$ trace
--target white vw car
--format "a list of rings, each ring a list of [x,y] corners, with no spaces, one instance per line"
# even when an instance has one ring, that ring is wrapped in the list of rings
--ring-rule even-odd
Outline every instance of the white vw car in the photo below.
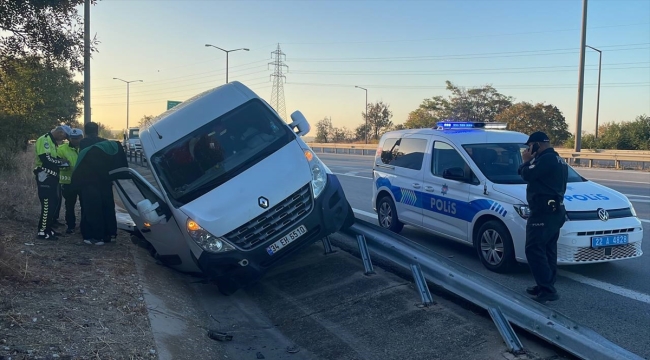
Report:
[[[525,228],[529,211],[526,201],[526,184],[518,173],[528,135],[505,130],[506,124],[462,122],[440,122],[437,129],[418,129],[389,132],[381,137],[373,168],[373,206],[382,227],[399,232],[406,223],[437,235],[465,243],[475,248],[484,266],[493,271],[506,272],[515,262],[525,262]],[[630,201],[621,193],[583,178],[570,167],[568,185],[564,201],[567,212],[567,220],[561,231],[558,243],[558,264],[564,265],[603,262],[634,258],[642,255],[643,228]]]

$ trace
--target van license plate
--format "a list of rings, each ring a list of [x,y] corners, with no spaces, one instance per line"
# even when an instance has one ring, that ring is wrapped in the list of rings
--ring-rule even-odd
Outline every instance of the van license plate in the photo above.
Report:
[[[603,236],[595,237],[591,237],[592,244],[592,248],[597,248],[613,246],[617,246],[624,245],[628,244],[628,234],[624,234],[620,235]]]
[[[302,225],[290,232],[285,236],[274,243],[267,247],[267,251],[269,255],[273,255],[285,247],[289,244],[302,236],[307,233],[307,228],[303,225]]]

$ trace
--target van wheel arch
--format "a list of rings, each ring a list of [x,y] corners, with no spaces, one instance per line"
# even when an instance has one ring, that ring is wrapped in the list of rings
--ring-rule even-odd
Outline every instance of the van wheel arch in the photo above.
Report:
[[[511,271],[517,263],[515,256],[514,244],[510,231],[503,221],[495,216],[487,214],[478,218],[473,227],[472,232],[473,247],[474,247],[481,262],[488,270],[499,273],[506,273]],[[498,266],[488,263],[481,252],[480,239],[481,232],[484,232],[488,230],[492,230],[497,232],[503,243],[503,253],[504,257]]]

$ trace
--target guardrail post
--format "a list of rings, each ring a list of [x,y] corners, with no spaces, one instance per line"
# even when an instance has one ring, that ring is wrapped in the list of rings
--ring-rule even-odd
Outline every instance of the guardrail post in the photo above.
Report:
[[[422,272],[421,268],[419,264],[411,264],[410,267],[412,271],[414,279],[422,300],[422,306],[427,307],[435,303],[430,292],[425,278]]]
[[[593,159],[589,159],[589,163],[588,167],[591,168],[593,167]]]
[[[359,249],[363,262],[365,271],[363,275],[368,275],[375,274],[372,263],[370,257],[369,250],[368,250],[365,238],[363,235],[357,235],[357,240]]]
[[[322,238],[322,241],[324,249],[325,250],[324,255],[326,255],[331,254],[336,252],[336,250],[333,250],[332,247],[331,242],[328,236]]]
[[[505,317],[499,308],[489,307],[488,311],[491,317],[503,339],[509,351],[515,355],[525,354],[525,352],[521,343],[508,320]]]

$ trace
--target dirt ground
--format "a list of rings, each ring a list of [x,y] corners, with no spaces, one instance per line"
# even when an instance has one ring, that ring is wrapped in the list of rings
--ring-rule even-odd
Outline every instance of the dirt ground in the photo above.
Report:
[[[16,169],[0,171],[0,360],[35,359],[151,359],[157,357],[141,285],[136,272],[133,253],[141,249],[133,245],[128,234],[120,231],[117,242],[100,246],[86,245],[78,234],[61,237],[56,242],[36,239],[36,224],[40,210],[33,172],[33,148],[28,151],[16,154]],[[63,206],[59,218],[62,222],[66,214]],[[56,230],[64,233],[65,225]],[[79,218],[79,207],[77,203],[77,222]]]

